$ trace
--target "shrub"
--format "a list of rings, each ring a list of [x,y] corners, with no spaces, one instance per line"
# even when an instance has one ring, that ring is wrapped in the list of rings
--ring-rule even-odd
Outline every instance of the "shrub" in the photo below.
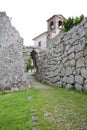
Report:
[[[73,18],[69,17],[70,18],[66,19],[63,21],[64,31],[66,31],[70,30],[70,27],[71,29],[74,25],[74,18],[72,17]]]
[[[74,17],[76,18],[70,17],[68,19],[64,19],[63,24],[63,31],[69,31],[72,27],[77,25],[84,19],[84,15],[79,16],[81,17]]]

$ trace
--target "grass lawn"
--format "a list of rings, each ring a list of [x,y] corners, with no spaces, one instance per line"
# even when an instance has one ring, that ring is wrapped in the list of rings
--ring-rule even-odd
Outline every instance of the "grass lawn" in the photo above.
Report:
[[[37,130],[87,130],[87,93],[75,92],[77,91],[63,89],[61,88],[57,88],[39,89],[32,88],[28,90],[11,93],[6,94],[0,93],[0,130],[32,130],[35,121],[32,120],[32,116],[36,113],[37,117],[38,115],[39,124],[36,124],[36,126]],[[30,101],[28,98],[30,96],[32,97]]]

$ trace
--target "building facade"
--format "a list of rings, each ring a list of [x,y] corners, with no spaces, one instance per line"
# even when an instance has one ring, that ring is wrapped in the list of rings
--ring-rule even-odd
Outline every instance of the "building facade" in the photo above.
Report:
[[[57,35],[58,35],[61,30],[62,26],[62,25],[64,18],[62,15],[53,15],[52,17],[47,20],[47,31],[39,35],[34,38],[33,37],[34,42],[34,46],[37,47],[38,47],[42,50],[46,49],[48,45],[47,46],[48,43],[47,42],[48,40],[53,38]]]
[[[34,41],[34,45],[35,47],[39,47],[41,50],[46,48],[47,46],[47,38],[48,32],[45,32],[39,35],[33,39]]]

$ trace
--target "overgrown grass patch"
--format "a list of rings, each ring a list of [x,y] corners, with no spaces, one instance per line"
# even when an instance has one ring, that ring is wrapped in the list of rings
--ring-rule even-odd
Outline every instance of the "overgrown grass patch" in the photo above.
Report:
[[[31,118],[30,107],[29,103],[27,99],[28,93],[28,91],[19,91],[21,92],[16,92],[8,94],[3,95],[1,96],[0,94],[0,130],[26,130],[24,129],[28,130],[31,129],[32,125],[31,127],[32,123],[31,125]]]
[[[31,88],[30,90],[17,92],[6,94],[4,95],[0,94],[0,130],[32,130],[32,111],[34,108],[37,113],[40,123],[39,125],[36,125],[37,129],[40,130],[83,130],[87,130],[87,93],[75,92],[77,91],[63,89],[61,88],[54,88],[50,87],[52,88],[43,89],[39,89]],[[32,100],[30,101],[28,100],[28,96],[32,96]]]

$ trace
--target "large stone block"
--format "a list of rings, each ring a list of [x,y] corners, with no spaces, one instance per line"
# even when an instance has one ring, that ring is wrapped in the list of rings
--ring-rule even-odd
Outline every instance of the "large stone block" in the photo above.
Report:
[[[65,46],[65,50],[68,51],[70,48],[70,44],[68,44]]]
[[[75,76],[71,75],[68,77],[68,83],[73,84],[75,82],[74,77]]]
[[[75,82],[79,84],[83,84],[83,82],[84,80],[82,76],[78,75],[76,75],[75,78]]]
[[[75,55],[74,52],[70,54],[69,53],[68,58],[69,60],[74,59]]]
[[[75,46],[72,46],[68,51],[67,53],[69,54],[74,52],[75,50]]]
[[[86,58],[87,59],[86,55],[87,57],[87,49],[85,49],[83,53],[84,53],[84,55]]]
[[[69,60],[69,62],[71,67],[75,67],[76,65],[75,59],[73,59]]]
[[[69,89],[74,87],[72,86],[74,85],[72,85],[68,83],[69,84],[66,84],[65,88]]]
[[[78,45],[75,45],[75,52],[77,53],[81,51],[83,51],[84,46],[82,45],[78,42]]]
[[[76,63],[76,67],[81,67],[79,68],[85,67],[85,63],[84,65],[85,61],[84,63],[85,60],[83,56],[82,58],[78,59]]]
[[[66,70],[65,75],[68,76],[72,74],[72,69],[69,67],[67,67]]]
[[[87,84],[85,84],[83,88],[83,91],[87,92]]]
[[[81,76],[85,78],[87,78],[87,68],[85,69],[86,68],[81,68]]]
[[[83,57],[83,51],[76,53],[75,58],[75,59],[79,59],[79,58]]]
[[[75,83],[75,89],[79,91],[82,91],[83,88],[82,85],[81,85],[77,83]]]
[[[62,76],[66,75],[65,74],[65,68],[62,68],[61,73]]]

